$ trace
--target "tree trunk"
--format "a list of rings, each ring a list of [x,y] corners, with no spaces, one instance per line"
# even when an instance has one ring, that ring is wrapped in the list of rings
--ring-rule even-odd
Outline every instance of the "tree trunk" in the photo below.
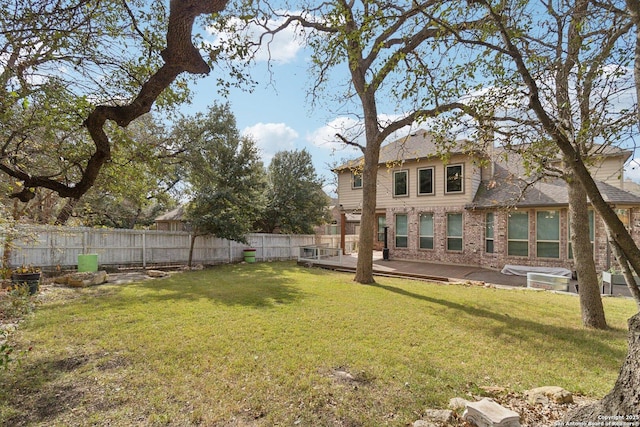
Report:
[[[636,94],[636,99],[640,99],[640,2],[637,0],[626,0],[627,9],[632,21],[635,25],[635,39],[634,62],[634,78]],[[640,109],[637,108],[638,119],[640,123]]]
[[[363,193],[361,224],[360,230],[358,256],[355,281],[364,284],[374,283],[373,272],[373,255],[374,233],[377,227],[375,216],[377,197],[377,178],[380,148],[381,144],[376,105],[374,93],[363,92],[361,96],[362,103],[365,114],[365,124],[366,146],[364,150],[363,183],[362,195]]]
[[[579,182],[570,176],[566,181],[568,188],[569,208],[572,247],[579,284],[578,288],[583,325],[590,328],[606,329],[607,325],[601,297],[589,231],[589,223],[587,199],[585,191]]]
[[[191,239],[189,252],[188,261],[188,267],[191,268],[192,266],[192,261],[194,246],[195,240],[197,236],[195,233],[191,235]]]
[[[363,170],[363,187],[362,191],[363,197],[359,241],[358,255],[356,273],[354,280],[359,283],[365,284],[374,283],[373,274],[373,243],[374,232],[376,225],[375,220],[375,216],[377,192],[377,175],[378,169],[379,147],[373,147],[374,144],[368,144],[365,151],[365,158]]]
[[[64,225],[70,218],[74,208],[78,201],[78,199],[72,198],[67,198],[65,204],[58,214],[55,221],[55,225]]]
[[[618,378],[611,392],[600,401],[590,405],[582,407],[568,414],[566,421],[581,422],[585,425],[589,422],[603,421],[607,426],[606,421],[611,421],[611,425],[636,425],[640,420],[636,417],[640,416],[640,360],[637,356],[640,352],[640,312],[629,319],[629,351]],[[605,417],[618,417],[608,419]]]
[[[608,236],[610,245],[613,253],[617,260],[623,272],[623,275],[628,288],[638,307],[640,312],[640,289],[639,289],[629,265],[628,261],[626,257],[615,240],[613,238],[609,230],[607,229]]]

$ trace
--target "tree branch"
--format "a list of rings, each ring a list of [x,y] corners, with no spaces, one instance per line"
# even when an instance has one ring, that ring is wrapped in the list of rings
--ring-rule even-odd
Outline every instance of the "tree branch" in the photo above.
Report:
[[[209,74],[210,68],[192,42],[192,29],[196,17],[203,14],[209,14],[222,11],[227,4],[227,0],[171,0],[168,28],[166,37],[167,47],[160,53],[165,63],[143,85],[137,96],[129,104],[117,106],[99,105],[89,114],[84,123],[97,149],[90,157],[79,181],[73,184],[66,184],[41,176],[31,176],[25,173],[0,164],[0,169],[9,175],[24,182],[24,190],[11,195],[22,201],[29,200],[32,187],[43,187],[55,191],[62,197],[80,198],[94,183],[102,167],[111,158],[111,143],[104,129],[106,121],[112,121],[124,128],[135,119],[148,112],[159,95],[183,72],[194,74]]]

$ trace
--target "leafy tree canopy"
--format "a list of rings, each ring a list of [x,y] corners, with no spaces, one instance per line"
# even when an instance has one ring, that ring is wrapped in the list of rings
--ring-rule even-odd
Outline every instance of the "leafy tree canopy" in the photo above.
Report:
[[[283,151],[276,153],[268,168],[268,183],[266,191],[266,206],[259,227],[266,232],[272,232],[276,230],[286,233],[312,234],[314,225],[320,225],[328,220],[328,210],[329,198],[323,190],[323,181],[317,174],[313,166],[310,154],[305,150],[299,151]]]
[[[207,114],[197,114],[193,117],[184,119],[176,129],[176,138],[182,138],[187,142],[188,176],[192,197],[186,209],[187,218],[196,234],[203,235],[210,234],[223,238],[244,242],[246,234],[253,231],[253,225],[264,203],[262,193],[265,186],[265,171],[255,143],[249,138],[240,136],[236,126],[235,118],[231,112],[229,104],[212,106]]]
[[[0,0],[0,123],[0,170],[21,184],[12,195],[26,202],[35,196],[34,188],[46,188],[63,197],[78,199],[94,184],[102,167],[112,159],[112,140],[114,127],[125,127],[134,120],[151,110],[152,106],[170,107],[186,99],[189,93],[183,76],[209,73],[210,67],[193,43],[192,28],[197,17],[220,12],[228,2],[221,0],[190,0],[170,2],[168,11],[165,1],[88,1]]]

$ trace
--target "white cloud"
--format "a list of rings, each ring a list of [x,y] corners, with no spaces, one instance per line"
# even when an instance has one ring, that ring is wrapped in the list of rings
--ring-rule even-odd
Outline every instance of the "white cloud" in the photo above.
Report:
[[[317,147],[326,149],[332,151],[340,151],[344,150],[360,156],[360,151],[352,147],[345,147],[345,145],[335,134],[339,134],[348,139],[354,141],[359,144],[364,145],[364,131],[360,121],[347,117],[338,117],[328,123],[324,126],[317,129],[307,135],[306,140]]]
[[[262,39],[261,44],[257,50],[254,59],[256,62],[260,62],[269,60],[284,64],[292,62],[305,45],[302,38],[296,36],[296,27],[290,26],[275,34],[266,36]],[[241,31],[241,37],[252,41],[257,45],[260,40],[260,35],[264,33],[264,29],[256,25],[251,23]],[[216,39],[211,43],[215,46],[224,44],[230,40],[238,38],[238,34],[232,30],[220,32],[219,33],[209,26],[208,30]],[[269,28],[275,28],[284,23],[284,18],[277,20],[270,20],[266,23]],[[242,21],[238,19],[232,19],[230,22],[232,27],[242,28]]]
[[[341,151],[345,157],[354,157],[361,156],[362,152],[358,148],[344,144],[335,134],[339,134],[345,138],[362,146],[366,145],[363,122],[345,116],[336,118],[322,127],[315,130],[307,135],[306,140],[316,146],[322,148],[336,152]],[[415,123],[413,125],[407,126],[393,133],[385,142],[388,142],[404,136],[421,127],[421,126]],[[379,115],[379,123],[384,126],[403,117],[398,115],[388,115],[383,114]]]
[[[629,179],[637,183],[640,183],[640,164],[637,159],[632,159],[624,166],[624,175],[625,179]]]
[[[254,140],[261,151],[265,165],[269,164],[275,153],[281,151],[289,151],[295,149],[295,141],[299,135],[295,130],[283,123],[259,123],[245,128],[240,132],[244,136],[249,136]]]

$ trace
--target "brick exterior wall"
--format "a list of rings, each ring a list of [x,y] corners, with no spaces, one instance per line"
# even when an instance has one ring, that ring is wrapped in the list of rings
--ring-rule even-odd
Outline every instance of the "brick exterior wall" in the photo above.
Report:
[[[390,258],[427,261],[449,264],[472,265],[498,270],[502,269],[506,264],[568,268],[574,270],[573,260],[569,258],[568,208],[553,209],[545,208],[545,210],[560,210],[560,257],[556,259],[548,258],[537,258],[536,253],[536,209],[518,210],[529,213],[529,230],[528,257],[511,256],[507,255],[507,232],[508,212],[503,210],[492,211],[494,215],[494,253],[486,253],[485,247],[485,210],[466,210],[462,207],[454,208],[440,207],[426,211],[405,207],[386,209],[387,224],[389,228],[389,240]],[[594,222],[595,227],[594,256],[598,272],[617,265],[609,249],[604,224],[596,214]],[[449,251],[446,247],[446,218],[448,213],[463,213],[463,251]],[[434,226],[434,249],[419,249],[419,217],[422,212],[433,212]],[[408,248],[395,248],[395,214],[406,214],[408,221]],[[630,229],[635,242],[640,244],[640,209],[630,209]]]

